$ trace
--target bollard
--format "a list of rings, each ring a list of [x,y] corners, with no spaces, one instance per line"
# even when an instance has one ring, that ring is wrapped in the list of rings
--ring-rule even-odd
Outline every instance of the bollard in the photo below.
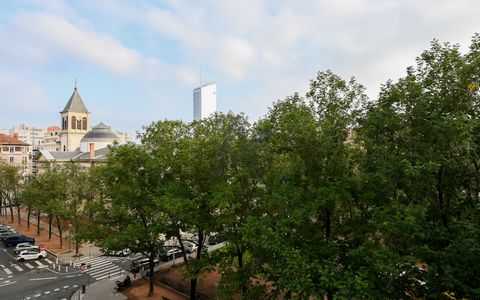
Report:
[[[55,263],[52,264],[52,269],[55,270]]]
[[[82,284],[82,294],[85,294],[86,290],[86,285],[84,284]]]
[[[59,264],[58,266],[58,270],[60,273],[61,269],[61,266]]]
[[[66,266],[66,271],[64,272],[68,273],[68,266]]]
[[[56,263],[58,266],[58,256],[56,259]]]

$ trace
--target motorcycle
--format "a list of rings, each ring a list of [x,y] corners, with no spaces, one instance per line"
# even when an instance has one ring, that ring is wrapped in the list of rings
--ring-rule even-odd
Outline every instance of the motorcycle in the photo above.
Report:
[[[124,289],[131,286],[131,281],[130,276],[127,275],[125,279],[122,281],[115,281],[115,289],[119,292]]]

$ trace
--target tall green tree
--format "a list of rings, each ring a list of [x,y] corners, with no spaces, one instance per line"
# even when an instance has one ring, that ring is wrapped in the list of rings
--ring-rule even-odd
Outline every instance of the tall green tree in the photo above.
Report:
[[[439,297],[445,292],[452,292],[459,297],[478,297],[479,290],[478,279],[480,273],[474,262],[479,256],[478,221],[475,216],[478,212],[478,162],[476,152],[478,145],[478,96],[479,36],[475,35],[469,53],[461,54],[458,45],[442,44],[435,40],[417,59],[417,65],[407,69],[407,75],[395,83],[389,82],[383,86],[378,102],[372,104],[358,134],[366,150],[364,169],[367,175],[371,198],[371,210],[377,225],[376,232],[382,235],[382,245],[392,251],[394,259],[389,264],[424,264],[429,267],[424,280],[417,281],[412,289],[420,290],[423,285],[428,286],[428,296]],[[472,266],[465,270],[466,265]]]
[[[152,157],[145,147],[141,145],[128,144],[112,148],[106,165],[98,167],[96,177],[98,181],[98,187],[101,191],[101,197],[97,201],[89,238],[104,248],[117,250],[129,248],[134,252],[140,252],[150,258],[149,266],[150,273],[149,297],[154,293],[154,280],[153,276],[154,266],[154,260],[157,256],[164,243],[165,223],[162,208],[156,203],[156,191],[161,172],[155,168]]]

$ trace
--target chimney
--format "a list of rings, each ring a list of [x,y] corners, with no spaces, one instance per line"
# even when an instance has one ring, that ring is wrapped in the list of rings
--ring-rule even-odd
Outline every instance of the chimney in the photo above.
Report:
[[[18,133],[14,133],[13,139],[14,138],[16,140],[20,139],[19,138],[19,134]]]
[[[90,159],[93,160],[95,156],[95,144],[93,143],[91,143],[89,144],[90,148]]]

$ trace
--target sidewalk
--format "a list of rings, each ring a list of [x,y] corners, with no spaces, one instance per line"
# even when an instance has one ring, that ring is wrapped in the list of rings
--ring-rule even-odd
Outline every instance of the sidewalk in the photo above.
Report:
[[[102,281],[95,282],[87,286],[86,285],[85,294],[81,294],[82,290],[81,288],[72,295],[71,300],[127,300],[127,297],[121,293],[117,292],[114,288],[115,284],[114,281],[104,280]]]

